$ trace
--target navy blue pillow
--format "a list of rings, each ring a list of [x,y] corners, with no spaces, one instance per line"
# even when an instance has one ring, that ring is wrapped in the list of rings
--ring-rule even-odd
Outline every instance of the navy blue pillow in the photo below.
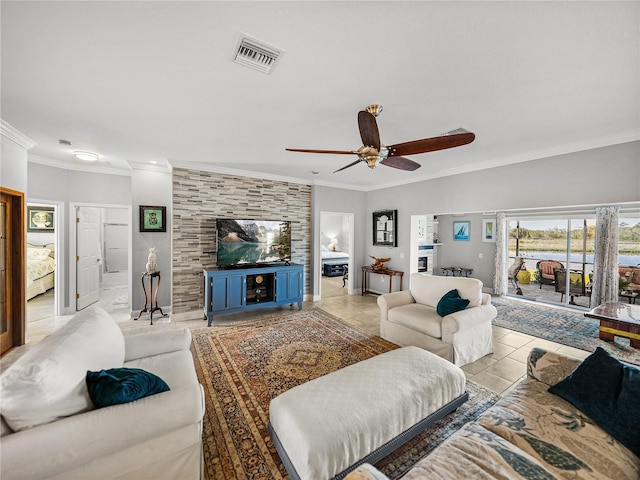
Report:
[[[635,455],[640,456],[640,436],[638,432],[640,425],[640,369],[623,363],[612,357],[600,346],[588,357],[566,378],[554,386],[550,387],[548,391],[561,397],[571,403],[585,414],[604,430],[632,451]]]
[[[436,308],[438,314],[442,317],[458,311],[463,310],[467,307],[470,301],[466,299],[462,299],[456,289],[453,289],[445,294],[439,301]]]
[[[86,381],[90,397],[93,402],[98,408],[130,402],[148,396],[167,391],[169,387],[164,381],[154,374],[135,368],[115,368],[96,372],[87,371]]]

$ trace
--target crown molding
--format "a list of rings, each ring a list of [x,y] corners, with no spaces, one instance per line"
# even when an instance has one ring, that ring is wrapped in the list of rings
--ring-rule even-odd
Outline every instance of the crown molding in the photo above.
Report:
[[[212,165],[189,162],[185,162],[170,160],[168,162],[171,168],[180,168],[204,171],[214,173],[254,178],[300,184],[311,185],[314,183],[305,179],[275,175],[261,172],[256,172],[245,170],[234,169]]]
[[[31,139],[13,127],[5,121],[0,119],[0,134],[4,136],[13,141],[24,148],[28,150],[32,148],[36,145],[36,142]]]
[[[364,192],[373,190],[373,188],[371,187],[355,185],[345,183],[337,182],[332,182],[320,180],[315,180],[317,181],[313,181],[313,185],[323,186],[332,188],[336,188],[357,191],[362,191]]]
[[[131,169],[121,169],[99,165],[99,164],[84,165],[67,163],[53,160],[48,158],[30,154],[27,154],[27,160],[29,163],[33,163],[61,169],[86,172],[91,173],[98,173],[125,176],[131,176]]]
[[[155,164],[129,161],[127,162],[132,170],[140,170],[160,172],[166,173],[172,171],[171,165],[167,161],[163,164]]]

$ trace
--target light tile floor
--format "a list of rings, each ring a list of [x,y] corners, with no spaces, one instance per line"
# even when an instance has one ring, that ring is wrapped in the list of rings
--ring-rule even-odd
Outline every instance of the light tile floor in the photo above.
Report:
[[[580,359],[586,358],[591,352],[581,350],[499,327],[493,327],[494,352],[462,368],[467,378],[501,395],[518,382],[526,373],[526,358],[532,347],[540,347]],[[342,277],[322,277],[322,287],[323,297],[319,302],[303,301],[303,309],[319,308],[346,321],[371,334],[379,335],[379,323],[380,313],[376,295],[347,295],[342,286]],[[0,369],[4,370],[32,346],[71,319],[70,315],[58,317],[46,313],[52,311],[53,296],[50,296],[48,311],[44,295],[36,309],[34,304],[28,307],[27,333],[29,340],[27,345],[13,349],[0,360]],[[127,306],[120,303],[113,304],[113,298],[121,299],[121,292],[113,291],[104,295],[100,306],[111,312],[124,330],[147,325],[148,316],[144,315],[138,322],[129,318]],[[199,312],[194,314],[194,319],[171,323],[170,317],[153,319],[160,328],[171,328],[175,326],[185,326],[189,328],[197,328],[206,327]],[[216,321],[226,323],[271,313],[277,309],[263,309],[217,317]]]

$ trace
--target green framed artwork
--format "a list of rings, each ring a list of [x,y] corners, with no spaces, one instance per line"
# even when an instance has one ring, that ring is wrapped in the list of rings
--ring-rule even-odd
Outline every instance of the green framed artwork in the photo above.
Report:
[[[482,228],[483,233],[482,242],[491,242],[496,243],[496,219],[483,219],[483,230]]]
[[[27,226],[27,232],[54,232],[55,223],[54,222],[54,207],[27,206],[27,217],[28,221]]]
[[[162,206],[146,206],[140,205],[140,232],[166,232],[166,207]]]

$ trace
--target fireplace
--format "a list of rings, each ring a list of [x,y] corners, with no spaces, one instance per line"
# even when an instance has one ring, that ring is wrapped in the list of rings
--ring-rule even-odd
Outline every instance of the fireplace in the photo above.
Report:
[[[426,272],[428,269],[428,257],[424,256],[426,257],[419,257],[418,260],[418,271],[421,272]]]

